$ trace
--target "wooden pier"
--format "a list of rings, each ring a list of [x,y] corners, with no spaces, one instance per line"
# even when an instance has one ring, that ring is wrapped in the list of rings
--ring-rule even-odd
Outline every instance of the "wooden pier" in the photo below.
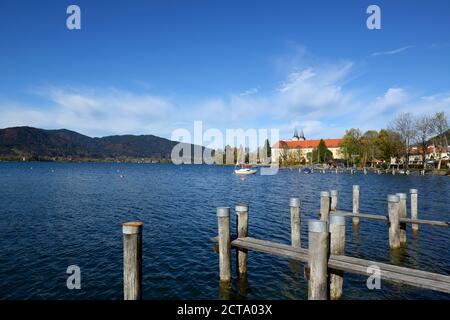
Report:
[[[406,243],[405,224],[412,224],[414,232],[421,225],[444,227],[450,227],[450,222],[425,220],[418,219],[417,196],[417,189],[411,189],[411,218],[406,218],[406,194],[388,195],[387,215],[359,213],[359,198],[360,190],[359,186],[353,186],[353,212],[338,210],[338,192],[334,190],[321,192],[320,203],[319,219],[308,220],[308,248],[302,248],[300,238],[301,217],[300,198],[291,198],[289,202],[291,218],[291,245],[253,238],[248,236],[248,230],[249,210],[247,205],[239,204],[235,207],[238,214],[238,230],[246,230],[237,232],[237,239],[231,239],[229,214],[231,209],[218,208],[217,213],[219,224],[219,236],[211,239],[214,243],[218,243],[220,278],[222,282],[230,283],[231,273],[231,252],[228,248],[234,247],[238,250],[239,277],[244,277],[247,270],[247,251],[253,251],[265,253],[305,263],[309,274],[308,299],[315,300],[338,299],[342,296],[344,271],[369,277],[373,274],[368,271],[375,266],[380,270],[380,280],[388,281],[441,292],[450,294],[450,276],[370,260],[362,259],[344,255],[345,241],[345,217],[352,217],[353,224],[360,224],[362,219],[367,219],[384,221],[388,223],[389,245],[390,249],[395,251]],[[245,212],[244,219],[239,212]],[[226,224],[222,219],[226,216]]]

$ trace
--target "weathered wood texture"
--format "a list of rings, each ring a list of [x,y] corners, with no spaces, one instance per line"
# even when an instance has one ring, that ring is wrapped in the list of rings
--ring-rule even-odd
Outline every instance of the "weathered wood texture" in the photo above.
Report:
[[[372,220],[388,221],[387,217],[380,214],[367,214],[361,213],[357,215],[353,214],[352,212],[339,210],[335,212],[332,213],[335,215],[339,215],[349,217],[353,217],[358,216],[358,217],[367,219]],[[401,222],[426,225],[444,227],[450,227],[450,222],[444,221],[426,220],[422,219],[400,218]]]
[[[230,222],[230,208],[226,207],[217,208],[218,226],[218,232],[219,254],[219,263],[220,281],[225,281],[223,282],[231,281],[231,255]]]
[[[352,220],[353,224],[358,225],[360,220],[359,219],[360,208],[359,204],[360,194],[360,189],[359,185],[353,185],[352,204],[352,211],[354,215]]]
[[[237,216],[237,238],[244,238],[248,236],[248,205],[244,204],[237,204],[235,209]],[[246,249],[238,249],[237,256],[237,264],[239,277],[244,277],[247,272],[247,257],[248,253]]]
[[[333,255],[344,255],[345,251],[345,217],[339,216],[330,215],[330,223],[329,227],[330,235],[330,253]],[[330,299],[335,300],[341,298],[342,294],[343,280],[343,272],[340,270],[330,270]]]
[[[123,257],[124,279],[124,300],[140,300],[142,297],[142,292],[141,288],[142,284],[142,230],[143,222],[136,221],[122,224],[123,242]]]
[[[400,247],[400,197],[393,195],[388,195],[388,205],[389,227],[389,244],[391,249],[396,249]]]
[[[310,220],[308,225],[309,229],[308,260],[308,264],[310,272],[308,291],[308,300],[328,300],[328,257],[329,245],[328,224],[326,221],[316,220]]]
[[[450,276],[444,275],[403,267],[382,263],[375,261],[362,259],[340,255],[335,255],[331,254],[329,258],[328,263],[328,268],[364,275],[368,277],[367,269],[369,266],[376,265],[380,267],[382,280],[409,285],[425,289],[429,289],[446,293],[450,293]],[[296,261],[308,263],[308,249],[295,248],[290,245],[277,243],[269,241],[246,237],[234,240],[231,246],[269,254],[276,256],[285,258]]]
[[[410,199],[411,215],[411,219],[417,220],[418,218],[418,194],[417,189],[410,189]],[[412,226],[412,230],[414,231],[418,231],[419,227],[420,226],[416,223],[413,223]]]
[[[331,211],[335,211],[337,210],[338,202],[338,191],[336,190],[330,190],[330,194],[331,200],[330,209]]]
[[[331,202],[330,193],[327,191],[323,191],[321,192],[320,205],[320,220],[328,222],[329,215]]]
[[[290,206],[291,228],[291,246],[296,247],[300,248],[301,246],[301,226],[300,205],[300,199],[298,198],[291,198],[290,201]]]
[[[407,209],[406,207],[407,197],[406,193],[398,193],[396,194],[399,198],[399,209],[400,229],[400,242],[403,246],[407,241],[406,226],[405,222],[401,220],[407,217]]]

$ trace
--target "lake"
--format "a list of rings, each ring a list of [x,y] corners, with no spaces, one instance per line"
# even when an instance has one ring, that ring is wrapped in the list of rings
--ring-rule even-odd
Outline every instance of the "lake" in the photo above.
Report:
[[[360,212],[387,215],[387,194],[406,192],[411,188],[419,189],[419,218],[446,221],[450,220],[450,177],[428,176],[321,174],[301,174],[296,170],[284,169],[274,176],[253,175],[244,179],[234,175],[232,167],[199,165],[84,163],[0,163],[0,299],[122,299],[122,222],[141,220],[145,223],[143,231],[143,299],[219,299],[218,257],[209,238],[217,234],[216,206],[231,206],[239,202],[249,203],[249,234],[254,237],[286,243],[290,243],[289,197],[298,195],[301,199],[302,229],[302,246],[307,247],[307,218],[317,218],[321,190],[339,189],[339,209],[351,211],[352,185],[359,184],[361,189]],[[347,255],[389,263],[394,262],[405,266],[450,275],[450,229],[420,225],[419,236],[413,236],[410,224],[407,230],[407,247],[394,257],[389,254],[387,223],[362,219],[359,228],[352,228],[351,219],[347,219],[346,250]],[[234,278],[231,299],[306,299],[308,286],[303,274],[303,265],[261,253],[249,252],[248,269],[248,283],[242,287]],[[382,281],[382,290],[368,290],[365,276],[344,274],[343,299],[450,299],[450,295]],[[68,290],[66,285],[68,265],[78,265],[81,269],[81,290]],[[232,211],[232,230],[235,230],[236,216]],[[234,252],[233,254],[233,276],[235,277]]]

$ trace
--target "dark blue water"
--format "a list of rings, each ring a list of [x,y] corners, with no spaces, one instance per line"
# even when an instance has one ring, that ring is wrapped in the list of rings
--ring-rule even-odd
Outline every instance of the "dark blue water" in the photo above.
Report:
[[[208,238],[216,235],[217,225],[215,210],[217,206],[233,206],[238,202],[247,202],[250,206],[249,232],[251,236],[286,243],[290,242],[289,196],[300,196],[302,203],[302,244],[307,247],[307,219],[317,215],[320,190],[336,189],[340,191],[339,209],[351,210],[352,184],[361,185],[361,212],[386,214],[386,195],[415,188],[419,190],[419,218],[450,221],[450,177],[326,174],[303,175],[294,170],[283,170],[274,176],[255,175],[243,180],[232,174],[232,167],[117,164],[11,163],[2,162],[0,167],[0,299],[122,299],[122,244],[121,223],[132,220],[145,221],[143,239],[143,298],[148,299],[219,299],[218,258]],[[352,229],[351,222],[347,226],[346,254],[378,261],[398,263],[406,266],[450,275],[450,241],[448,229],[421,225],[419,235],[414,237],[408,225],[408,245],[399,255],[391,256],[389,252],[387,226],[384,222],[362,220],[358,229]],[[246,299],[307,299],[307,282],[303,276],[303,265],[256,252],[249,252],[248,284],[238,284],[234,278],[230,297]],[[386,282],[382,282],[381,290],[367,290],[365,276],[344,274],[344,299],[450,299],[449,295]],[[66,268],[74,264],[81,268],[81,290],[68,290]],[[232,222],[234,231],[235,217],[233,213]]]

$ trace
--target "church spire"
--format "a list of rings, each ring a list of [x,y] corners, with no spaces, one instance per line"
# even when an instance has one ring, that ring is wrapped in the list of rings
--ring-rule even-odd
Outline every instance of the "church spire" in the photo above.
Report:
[[[299,140],[305,141],[303,140],[307,140],[306,139],[304,135],[303,130],[302,128],[299,138],[298,136]]]
[[[296,128],[295,128],[293,137],[298,139],[299,137],[298,133]]]

